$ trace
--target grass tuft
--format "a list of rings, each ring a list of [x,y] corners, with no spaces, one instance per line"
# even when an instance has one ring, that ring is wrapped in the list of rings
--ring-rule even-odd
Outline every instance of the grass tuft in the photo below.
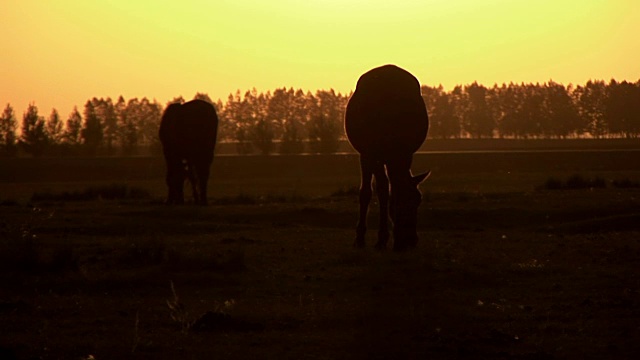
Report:
[[[255,197],[244,194],[239,194],[235,196],[230,196],[218,198],[213,199],[213,200],[209,202],[213,205],[255,205],[257,202],[257,198]]]
[[[231,312],[235,306],[235,300],[231,299],[223,302],[215,302],[213,310],[208,311],[196,318],[192,317],[188,310],[186,305],[181,301],[175,289],[173,281],[170,281],[170,285],[172,294],[172,298],[165,301],[169,310],[171,319],[179,325],[181,332],[186,333],[190,331],[195,331],[199,332],[206,331],[254,331],[262,329],[262,325],[248,322],[231,316]]]
[[[3,200],[0,200],[0,206],[7,206],[5,207],[17,206],[19,205],[18,201],[17,201],[14,199],[7,199]]]
[[[191,317],[184,304],[180,300],[175,289],[173,281],[170,281],[170,286],[172,294],[172,299],[167,299],[166,303],[169,309],[171,319],[175,322],[180,326],[181,332],[185,333],[189,331],[194,321]]]
[[[143,240],[131,243],[121,260],[123,264],[129,264],[137,266],[148,266],[159,265],[165,262],[167,257],[167,250],[164,243],[155,239]]]
[[[81,191],[75,191],[56,193],[48,191],[36,192],[32,195],[31,200],[33,202],[56,201],[70,201],[74,202],[79,201],[92,201],[102,199],[106,200],[139,199],[150,199],[151,197],[150,193],[143,189],[129,186],[125,184],[113,184],[101,186],[89,187]]]
[[[359,187],[357,186],[349,186],[347,187],[343,187],[339,189],[331,194],[331,197],[350,197],[359,196]]]
[[[640,181],[636,181],[628,179],[620,179],[618,180],[613,180],[612,185],[616,188],[624,188],[622,189],[631,188],[640,188]]]
[[[78,257],[71,245],[64,241],[46,246],[40,235],[39,231],[45,222],[52,218],[54,213],[48,213],[35,206],[26,220],[22,223],[0,223],[0,271],[32,274],[53,273],[58,273],[70,271],[74,272],[79,269],[79,262]]]
[[[209,203],[213,205],[248,205],[267,204],[290,203],[301,202],[307,200],[304,197],[296,195],[285,195],[269,194],[262,196],[253,196],[244,194],[240,194],[235,196],[222,197],[213,199]]]
[[[548,179],[542,187],[543,189],[550,190],[556,190],[563,189],[564,185],[563,181],[560,179],[553,177],[552,177]]]
[[[199,249],[184,248],[178,249],[172,246],[167,246],[165,242],[157,239],[145,239],[135,242],[130,245],[119,258],[119,266],[124,266],[134,268],[138,268],[159,266],[167,271],[174,272],[208,271],[233,272],[245,271],[246,267],[244,251],[240,248],[215,251],[203,251]]]
[[[607,184],[606,180],[600,177],[591,178],[587,178],[583,176],[578,174],[574,174],[563,181],[563,180],[553,177],[549,178],[540,188],[546,190],[574,190],[583,189],[606,188]]]
[[[0,244],[0,270],[4,272],[9,272],[33,274],[77,272],[79,268],[79,260],[77,255],[73,249],[69,244],[60,244],[55,246],[48,251],[38,242],[36,237],[28,236],[16,238],[8,239]]]
[[[222,252],[217,252],[209,254],[196,252],[184,252],[171,249],[166,252],[162,263],[163,267],[172,272],[193,271],[204,271],[202,270],[218,271],[230,273],[243,271],[246,269],[245,254],[242,249],[229,250]]]
[[[603,178],[597,177],[592,179],[586,178],[578,174],[575,174],[568,178],[565,183],[565,188],[570,189],[576,189],[599,188],[606,188],[606,182]]]

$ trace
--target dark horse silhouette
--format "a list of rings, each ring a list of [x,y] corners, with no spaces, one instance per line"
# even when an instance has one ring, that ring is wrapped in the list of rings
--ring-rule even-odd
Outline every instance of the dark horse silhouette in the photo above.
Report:
[[[183,104],[177,103],[170,104],[163,113],[159,131],[159,135],[167,167],[166,182],[168,189],[167,204],[184,204],[184,192],[183,188],[186,178],[191,182],[195,204],[207,205],[207,184],[217,138],[218,118],[214,106],[207,101],[199,100],[193,100]]]
[[[372,194],[372,180],[375,176],[376,189],[380,206],[380,219],[377,248],[384,249],[389,239],[388,218],[390,214],[393,224],[394,250],[400,251],[415,247],[417,243],[417,211],[422,198],[418,186],[431,172],[413,176],[410,169],[413,155],[425,140],[429,125],[428,116],[422,96],[419,82],[411,73],[393,65],[385,65],[368,71],[359,78],[356,88],[347,105],[345,119],[345,130],[350,143],[360,154],[361,175],[359,220],[357,225],[355,246],[364,248],[368,207]]]

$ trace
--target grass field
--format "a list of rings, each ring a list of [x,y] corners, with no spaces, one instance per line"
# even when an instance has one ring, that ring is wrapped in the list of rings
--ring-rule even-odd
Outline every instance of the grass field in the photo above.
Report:
[[[419,248],[409,253],[375,252],[370,245],[362,251],[352,248],[357,207],[358,164],[354,155],[250,157],[218,157],[214,162],[210,207],[162,206],[164,191],[162,160],[149,158],[105,159],[0,159],[0,358],[38,359],[210,359],[302,359],[636,359],[640,351],[640,165],[636,150],[583,152],[528,152],[434,153],[415,156],[414,171],[432,169],[433,175],[422,187],[424,201],[419,212]],[[375,241],[377,209],[371,205],[369,245]]]

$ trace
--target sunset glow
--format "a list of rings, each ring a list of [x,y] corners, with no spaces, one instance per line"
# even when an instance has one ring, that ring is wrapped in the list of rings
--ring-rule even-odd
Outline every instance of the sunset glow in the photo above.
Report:
[[[549,0],[529,1],[489,0],[480,2],[472,0],[351,1],[321,0],[299,1],[289,0],[177,1],[54,1],[25,0],[4,2],[0,9],[2,82],[0,86],[0,104],[10,103],[20,115],[31,101],[45,114],[55,107],[65,118],[75,104],[80,107],[91,97],[147,97],[163,103],[177,96],[192,98],[196,92],[208,93],[212,99],[226,99],[229,93],[256,87],[260,92],[288,86],[312,91],[332,88],[345,94],[354,89],[358,76],[370,68],[387,63],[394,63],[414,73],[424,85],[451,87],[476,81],[489,86],[506,82],[544,82],[551,79],[564,84],[585,82],[590,79],[637,81],[640,77],[640,3],[632,0]]]

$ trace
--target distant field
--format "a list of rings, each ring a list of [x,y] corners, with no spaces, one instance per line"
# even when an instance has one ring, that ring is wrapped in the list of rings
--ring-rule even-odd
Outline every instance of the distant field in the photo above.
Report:
[[[589,176],[596,175],[612,180],[620,178],[640,179],[640,151],[635,149],[619,150],[572,150],[519,151],[481,151],[421,153],[415,155],[413,168],[416,173],[430,169],[433,175],[423,186],[423,190],[433,192],[494,192],[529,191],[540,185],[551,176],[568,176],[575,174]],[[338,190],[359,185],[359,169],[357,154],[331,155],[251,156],[217,156],[213,162],[210,193],[212,197],[233,196],[240,194],[298,196],[326,196]],[[21,158],[0,160],[0,198],[23,199],[40,190],[67,190],[91,184],[122,183],[144,188],[156,196],[164,196],[164,161],[160,158],[148,157],[104,158]]]
[[[418,152],[461,151],[484,151],[507,150],[553,150],[570,149],[574,150],[597,149],[640,149],[640,139],[525,139],[434,139],[428,138]],[[236,144],[231,142],[224,142],[218,144],[216,151],[221,155],[236,154]],[[350,153],[355,152],[347,141],[341,141],[339,145],[337,152]]]

